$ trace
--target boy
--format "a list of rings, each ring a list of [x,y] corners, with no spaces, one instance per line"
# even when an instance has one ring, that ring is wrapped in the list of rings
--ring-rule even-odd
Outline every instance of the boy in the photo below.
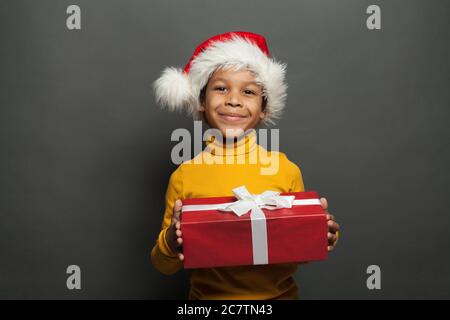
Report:
[[[296,192],[305,191],[300,169],[281,152],[269,152],[256,143],[256,136],[253,129],[261,123],[271,123],[281,115],[286,94],[285,66],[271,59],[264,37],[250,32],[231,32],[212,37],[199,45],[183,71],[168,67],[154,84],[157,101],[171,110],[186,108],[196,119],[200,119],[220,132],[223,138],[208,137],[205,150],[191,160],[183,163],[172,173],[166,193],[166,207],[161,231],[151,254],[153,265],[164,274],[170,275],[181,269],[184,257],[182,251],[183,240],[180,225],[182,200],[188,198],[223,196],[232,195],[232,189],[244,184],[253,195],[269,190],[281,192]],[[297,263],[197,269],[192,270],[189,299],[298,299],[297,287],[292,276],[297,269]],[[260,174],[264,165],[260,158],[261,154],[275,155],[279,164],[277,171],[269,175]],[[339,226],[332,215],[328,214],[329,238],[329,251],[333,250],[337,241]],[[326,199],[321,198],[322,208],[327,209]],[[249,161],[255,154],[257,162]]]

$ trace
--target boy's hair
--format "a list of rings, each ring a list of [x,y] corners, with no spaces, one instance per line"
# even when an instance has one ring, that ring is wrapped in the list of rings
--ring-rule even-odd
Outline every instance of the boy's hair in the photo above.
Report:
[[[217,35],[210,38],[199,45],[183,70],[171,67],[166,68],[160,78],[155,81],[154,85],[157,102],[171,111],[184,110],[193,115],[195,119],[201,119],[203,114],[199,110],[199,103],[205,99],[204,89],[213,72],[220,67],[231,67],[235,70],[247,69],[255,73],[256,82],[263,86],[263,110],[266,114],[263,120],[265,124],[274,123],[274,120],[280,118],[284,109],[287,87],[285,81],[286,65],[278,62],[271,58],[265,39],[262,35],[249,32],[236,31]]]

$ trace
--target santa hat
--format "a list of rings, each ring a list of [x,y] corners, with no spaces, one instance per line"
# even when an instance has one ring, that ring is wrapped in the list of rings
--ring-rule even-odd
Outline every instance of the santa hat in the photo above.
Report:
[[[171,111],[180,110],[185,110],[196,119],[202,118],[198,109],[200,105],[200,93],[216,69],[220,67],[230,67],[236,70],[246,69],[254,72],[257,83],[263,87],[263,95],[266,99],[266,115],[264,119],[265,123],[274,123],[274,119],[280,118],[285,102],[287,86],[285,82],[286,65],[275,61],[271,58],[264,36],[253,33],[235,31],[214,36],[201,43],[197,48],[183,70],[173,67],[167,67],[162,73],[161,77],[154,82],[154,86],[157,102]]]

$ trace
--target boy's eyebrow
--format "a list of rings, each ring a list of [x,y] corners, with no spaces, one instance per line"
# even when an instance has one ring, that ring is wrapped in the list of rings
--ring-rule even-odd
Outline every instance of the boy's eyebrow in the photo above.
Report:
[[[223,78],[216,78],[211,81],[213,82],[218,81],[222,81],[227,82],[227,80]]]
[[[216,78],[212,80],[212,82],[219,81],[228,82],[228,80],[223,78]],[[247,81],[243,82],[243,84],[251,84],[258,85],[256,81]]]

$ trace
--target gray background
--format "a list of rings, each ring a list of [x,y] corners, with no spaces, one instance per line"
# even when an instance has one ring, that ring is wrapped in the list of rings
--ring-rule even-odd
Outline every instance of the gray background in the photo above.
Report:
[[[149,255],[160,228],[168,177],[176,167],[170,160],[170,132],[181,127],[192,129],[194,123],[187,117],[157,109],[150,85],[165,66],[184,66],[197,44],[215,34],[236,30],[246,30],[264,34],[275,58],[288,63],[289,98],[285,116],[279,123],[282,151],[302,168],[306,189],[317,190],[329,199],[330,209],[342,224],[342,240],[328,261],[307,265],[296,274],[302,299],[450,298],[449,212],[446,205],[449,187],[449,75],[449,1],[241,1],[129,1],[17,1],[0,1],[0,67],[0,298],[149,298],[187,298],[188,276],[184,271],[167,278],[151,266]],[[77,3],[82,9],[82,31],[69,31],[66,27],[66,7]],[[366,28],[366,7],[377,3],[382,9],[382,31],[371,31]],[[66,287],[66,268],[73,263],[82,268],[82,291],[69,291]],[[382,290],[372,292],[366,288],[366,268],[374,263],[382,269]]]

